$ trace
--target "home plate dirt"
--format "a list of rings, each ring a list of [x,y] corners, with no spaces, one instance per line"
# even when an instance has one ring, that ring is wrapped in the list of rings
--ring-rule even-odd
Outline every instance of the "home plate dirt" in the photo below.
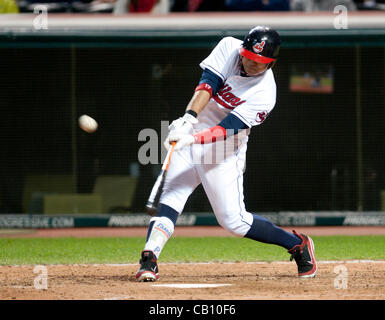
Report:
[[[302,279],[297,277],[295,263],[280,262],[270,263],[220,263],[198,264],[161,264],[160,269],[161,277],[157,283],[136,283],[135,276],[138,265],[47,265],[46,289],[35,289],[36,278],[39,274],[34,273],[34,266],[0,266],[0,299],[53,299],[57,300],[68,299],[74,299],[78,300],[89,299],[115,300],[119,299],[132,300],[190,300],[195,299],[214,300],[293,299],[356,299],[385,300],[385,261],[342,263],[344,262],[324,263],[320,261],[318,268],[318,275],[312,279]],[[197,287],[189,288],[187,284],[208,285],[202,288]],[[169,286],[171,283],[179,287],[165,287],[161,284]]]
[[[183,284],[177,283],[171,283],[169,284],[156,284],[152,286],[157,287],[162,287],[179,288],[183,289],[202,288],[211,288],[227,286],[231,286],[231,284],[212,284],[192,283],[187,283]]]
[[[27,300],[72,300],[96,299],[105,300],[297,300],[301,299],[334,300],[385,300],[385,261],[367,261],[319,261],[317,277],[310,279],[297,278],[296,262],[285,261],[268,263],[264,262],[206,263],[182,263],[178,264],[166,263],[159,263],[160,280],[155,283],[138,283],[134,277],[139,264],[79,265],[46,265],[46,277],[45,288],[39,289],[42,274],[37,272],[34,265],[18,266],[0,266],[0,300],[20,299]],[[319,229],[308,230],[307,234],[321,233]],[[20,237],[35,236],[40,232],[19,235]],[[202,235],[196,226],[194,234]],[[88,234],[94,236],[98,233],[94,230]],[[366,233],[361,229],[357,229],[359,234]],[[212,236],[214,229],[207,230]],[[299,232],[307,232],[303,228]],[[125,232],[130,233],[129,227]],[[139,232],[145,233],[145,229]],[[64,230],[60,230],[62,236]],[[48,236],[53,236],[51,232]]]

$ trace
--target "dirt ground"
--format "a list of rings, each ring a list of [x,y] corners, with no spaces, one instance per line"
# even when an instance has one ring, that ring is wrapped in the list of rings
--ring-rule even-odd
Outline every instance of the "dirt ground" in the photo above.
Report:
[[[245,263],[241,262],[229,263],[205,263],[159,264],[161,278],[155,283],[139,283],[135,281],[135,274],[138,268],[138,264],[116,265],[46,265],[44,271],[35,266],[0,266],[0,300],[154,300],[324,300],[385,300],[385,261],[359,261],[318,261],[318,273],[314,279],[301,279],[296,276],[296,263],[287,261],[268,263],[263,262]],[[55,237],[146,236],[146,228],[82,228],[78,229],[36,230],[31,231],[9,230],[0,232],[1,237]],[[385,227],[313,227],[309,228],[295,227],[297,231],[310,235],[337,234],[385,234]],[[229,236],[229,233],[218,227],[178,227],[173,236]],[[218,287],[188,288],[176,285],[223,285]]]

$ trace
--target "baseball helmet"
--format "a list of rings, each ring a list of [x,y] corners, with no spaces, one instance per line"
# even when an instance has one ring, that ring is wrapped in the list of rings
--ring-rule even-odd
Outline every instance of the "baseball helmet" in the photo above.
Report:
[[[257,62],[262,63],[268,64],[268,68],[272,68],[276,62],[278,55],[281,43],[279,34],[276,31],[265,26],[257,26],[252,28],[245,37],[241,47],[239,50],[240,55]]]

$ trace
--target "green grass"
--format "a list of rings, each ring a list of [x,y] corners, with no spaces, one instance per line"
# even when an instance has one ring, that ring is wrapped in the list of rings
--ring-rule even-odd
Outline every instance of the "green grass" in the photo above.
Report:
[[[0,238],[0,265],[59,264],[122,263],[138,263],[140,253],[144,245],[144,238],[6,238]],[[224,261],[265,261],[288,260],[289,256],[285,249],[277,246],[260,243],[247,239],[231,237],[226,238],[220,237],[190,238],[179,237],[170,239],[163,251],[161,257],[161,262],[193,262]],[[319,237],[312,237],[315,243],[317,260],[343,260],[360,259],[385,260],[385,236],[321,236]]]

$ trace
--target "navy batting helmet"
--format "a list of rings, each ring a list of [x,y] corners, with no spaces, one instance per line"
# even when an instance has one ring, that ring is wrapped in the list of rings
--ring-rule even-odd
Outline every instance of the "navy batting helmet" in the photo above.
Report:
[[[276,31],[265,26],[258,26],[251,29],[245,37],[239,52],[242,56],[255,61],[261,63],[269,64],[267,68],[272,68],[274,65],[278,56],[281,41],[279,35]]]

